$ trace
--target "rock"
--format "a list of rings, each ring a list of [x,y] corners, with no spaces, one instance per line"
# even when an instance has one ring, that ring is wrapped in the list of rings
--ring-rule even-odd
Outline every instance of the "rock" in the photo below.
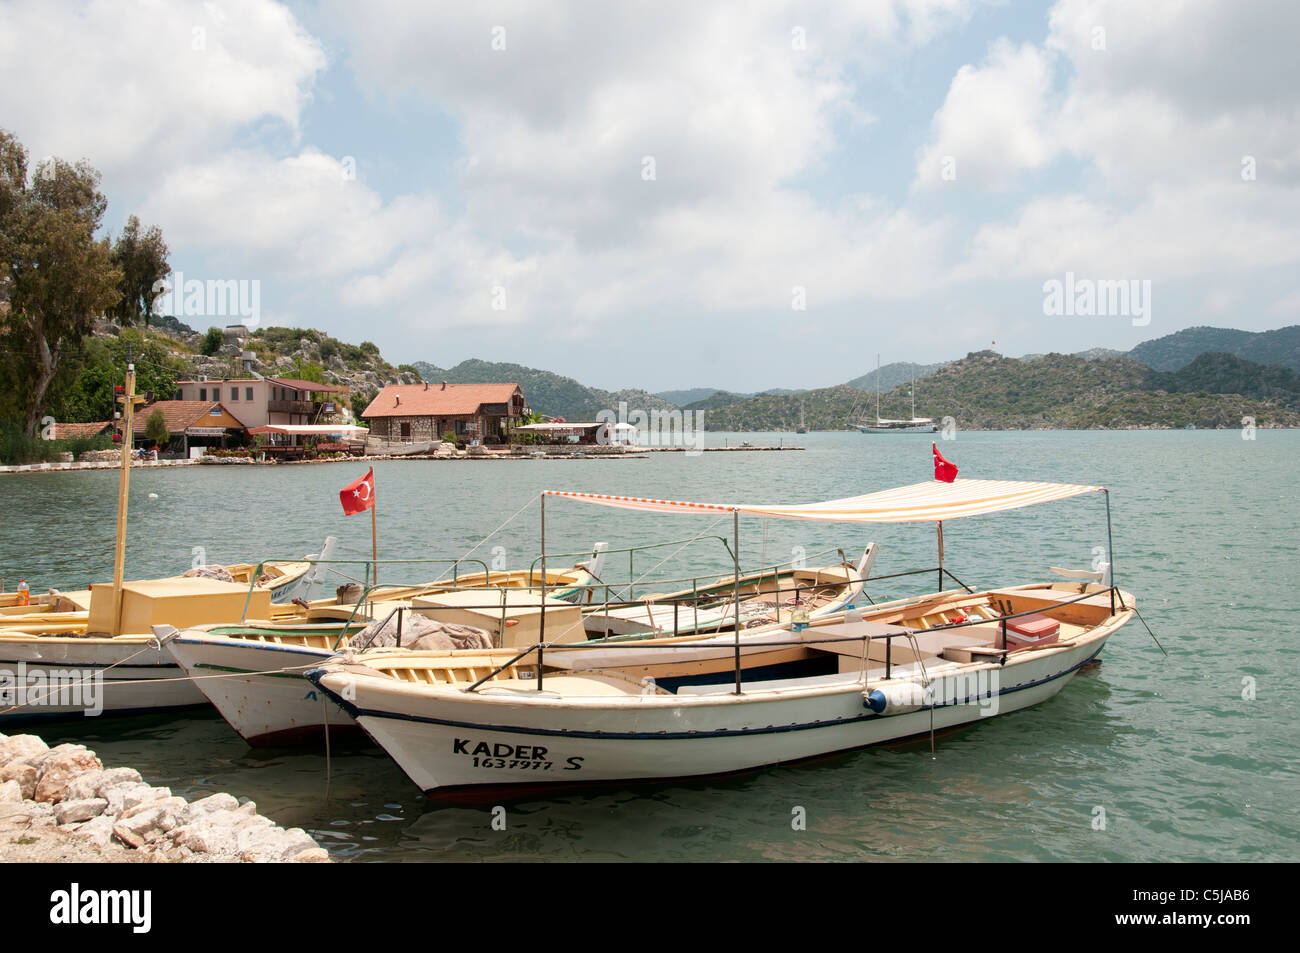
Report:
[[[195,818],[210,814],[217,811],[229,811],[234,810],[239,806],[237,800],[232,795],[225,793],[217,793],[190,803],[190,817]]]
[[[129,847],[137,849],[144,846],[145,840],[142,836],[132,829],[120,824],[116,824],[112,829],[112,835],[120,842]]]
[[[165,788],[155,788],[142,782],[128,782],[105,788],[101,787],[101,796],[106,798],[109,803],[108,812],[117,815],[146,802],[170,795],[170,790]]]
[[[15,780],[7,780],[0,783],[0,803],[20,803],[24,801],[23,792],[19,782]]]
[[[285,847],[282,856],[282,860],[290,860],[303,851],[314,849],[319,849],[313,838],[300,828],[284,830],[283,837]]]
[[[112,840],[114,821],[110,815],[101,814],[81,825],[76,831],[77,836],[87,838],[101,847],[107,847]]]
[[[79,745],[80,750],[68,751],[48,759],[41,770],[34,794],[34,800],[54,803],[64,799],[66,789],[71,780],[77,776],[91,770],[102,770],[103,766],[97,756]]]
[[[31,735],[17,735],[8,737],[0,743],[0,766],[4,766],[16,761],[29,762],[31,758],[49,750],[45,742],[37,736]]]
[[[188,809],[188,804],[180,797],[168,797],[154,800],[137,806],[118,818],[114,830],[115,835],[119,829],[128,830],[146,842],[152,842],[181,826],[183,812]]]
[[[72,779],[68,784],[65,790],[64,796],[66,800],[80,800],[96,798],[98,794],[98,789],[106,772],[102,770],[90,770]]]
[[[52,827],[57,824],[54,815],[54,808],[52,804],[33,801],[29,801],[24,803],[29,812],[30,825],[34,827]]]
[[[60,803],[55,810],[56,821],[61,825],[77,823],[88,821],[102,814],[108,803],[105,799],[91,798],[92,799],[65,800]]]
[[[0,782],[9,781],[15,781],[21,786],[23,799],[33,799],[37,780],[37,772],[35,768],[19,759],[0,767]]]
[[[266,826],[239,831],[239,841],[241,848],[240,858],[243,862],[256,863],[278,862],[283,859],[288,846],[284,831],[274,826]]]
[[[147,810],[162,810],[180,813],[188,810],[190,805],[182,798],[168,793],[164,796],[148,799],[124,809],[119,815],[119,821],[133,817]],[[167,792],[166,788],[152,790]]]
[[[140,783],[142,779],[140,773],[134,769],[128,768],[115,768],[105,770],[99,777],[99,783],[93,795],[97,797],[107,797],[106,791],[115,786],[133,783]]]
[[[53,748],[49,748],[26,759],[34,767],[41,771],[49,760],[69,753],[88,750],[84,745],[68,743],[63,743]]]
[[[191,823],[173,833],[173,844],[185,847],[198,854],[208,855],[215,860],[236,860],[239,854],[239,846],[235,832],[230,825],[216,825],[205,817]]]
[[[325,849],[318,847],[313,847],[295,854],[291,857],[290,862],[297,863],[330,863],[330,858],[328,853]]]
[[[24,830],[30,826],[31,805],[35,802],[25,801],[10,802],[0,801],[0,832],[12,830]]]

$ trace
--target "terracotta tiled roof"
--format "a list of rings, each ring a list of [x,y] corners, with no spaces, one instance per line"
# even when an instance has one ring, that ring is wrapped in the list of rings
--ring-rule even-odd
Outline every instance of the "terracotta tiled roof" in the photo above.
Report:
[[[133,429],[136,434],[145,434],[148,420],[155,410],[162,411],[169,433],[174,435],[182,433],[189,427],[225,427],[242,428],[243,424],[219,403],[208,401],[157,401],[136,410],[133,419]],[[222,412],[215,416],[209,412],[215,408]]]
[[[441,384],[390,385],[383,388],[362,413],[363,419],[394,416],[451,416],[474,414],[482,404],[508,404],[519,387],[515,382],[494,384],[447,384],[444,390]]]
[[[82,439],[96,436],[111,428],[112,421],[97,422],[55,423],[54,428],[54,439],[64,440],[69,439]]]

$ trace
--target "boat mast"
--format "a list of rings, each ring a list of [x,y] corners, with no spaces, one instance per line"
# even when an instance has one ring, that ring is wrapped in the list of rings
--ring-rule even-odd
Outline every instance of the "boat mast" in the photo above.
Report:
[[[115,544],[113,587],[113,605],[110,636],[120,635],[123,589],[125,537],[127,521],[131,452],[133,441],[133,413],[135,402],[135,377],[134,364],[128,360],[122,404],[123,428]]]
[[[880,356],[878,352],[877,359],[877,378],[876,382],[877,398],[876,404],[877,406],[877,422],[879,425],[880,419],[880,391],[881,387],[880,374]]]

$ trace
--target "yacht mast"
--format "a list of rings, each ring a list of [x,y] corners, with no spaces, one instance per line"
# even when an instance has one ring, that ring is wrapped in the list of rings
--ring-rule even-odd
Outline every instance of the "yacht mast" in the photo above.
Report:
[[[881,386],[880,377],[880,356],[878,352],[877,359],[877,378],[876,382],[877,386],[877,399],[876,403],[877,407],[877,422],[880,422],[880,390]]]

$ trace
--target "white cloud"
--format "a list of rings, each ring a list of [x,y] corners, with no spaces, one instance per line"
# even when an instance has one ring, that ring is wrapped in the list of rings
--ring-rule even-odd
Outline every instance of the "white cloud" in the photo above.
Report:
[[[1041,168],[1061,152],[1059,132],[1053,128],[1049,111],[1052,82],[1052,56],[1031,44],[1016,47],[1004,40],[993,45],[985,64],[979,67],[963,66],[954,77],[944,103],[933,119],[931,139],[919,155],[915,186],[935,188],[951,181],[1004,185],[1020,172]]]
[[[16,0],[5,4],[0,22],[0,89],[6,90],[4,123],[37,158],[49,154],[73,160],[85,157],[106,175],[142,181],[181,158],[196,156],[225,145],[233,131],[254,121],[271,119],[294,131],[314,77],[326,66],[320,43],[306,33],[286,7],[271,0],[223,0],[222,4],[181,0],[147,3],[108,0],[80,3],[63,0]]]
[[[1250,187],[1240,183],[1233,185],[1210,184],[1197,188],[1158,186],[1137,206],[1117,205],[1079,195],[1047,196],[1030,201],[1012,223],[983,225],[971,241],[969,259],[956,270],[956,278],[974,279],[1058,275],[1066,271],[1097,278],[1165,279],[1205,274],[1224,274],[1269,267],[1300,260],[1300,228],[1295,217],[1280,216],[1277,221],[1256,202],[1243,201],[1242,192]]]
[[[757,307],[789,311],[792,285],[805,285],[811,301],[825,305],[866,293],[897,297],[924,293],[938,281],[936,246],[943,243],[948,223],[928,224],[868,197],[848,197],[829,210],[787,184],[817,167],[835,146],[837,123],[863,121],[868,113],[847,76],[879,51],[898,52],[965,21],[974,5],[968,0],[899,0],[887,3],[632,4],[600,5],[598,14],[579,4],[435,8],[389,2],[370,6],[334,5],[340,31],[348,37],[351,69],[375,96],[430,98],[457,119],[465,154],[461,172],[465,210],[448,234],[409,250],[350,285],[345,298],[351,304],[403,308],[412,318],[439,326],[561,315],[574,333],[596,333],[602,318],[644,308],[734,313]],[[509,313],[486,311],[490,284],[508,283]],[[502,27],[505,49],[493,50],[494,27]],[[646,156],[654,161],[654,178],[644,177]],[[796,49],[795,28],[808,48]]]
[[[140,211],[144,219],[163,223],[169,243],[192,250],[237,250],[235,266],[247,275],[338,276],[379,265],[404,244],[429,237],[440,224],[437,202],[427,196],[401,196],[387,203],[363,182],[347,177],[348,167],[340,160],[311,149],[279,160],[261,152],[231,152],[204,163],[179,167],[161,182]]]

